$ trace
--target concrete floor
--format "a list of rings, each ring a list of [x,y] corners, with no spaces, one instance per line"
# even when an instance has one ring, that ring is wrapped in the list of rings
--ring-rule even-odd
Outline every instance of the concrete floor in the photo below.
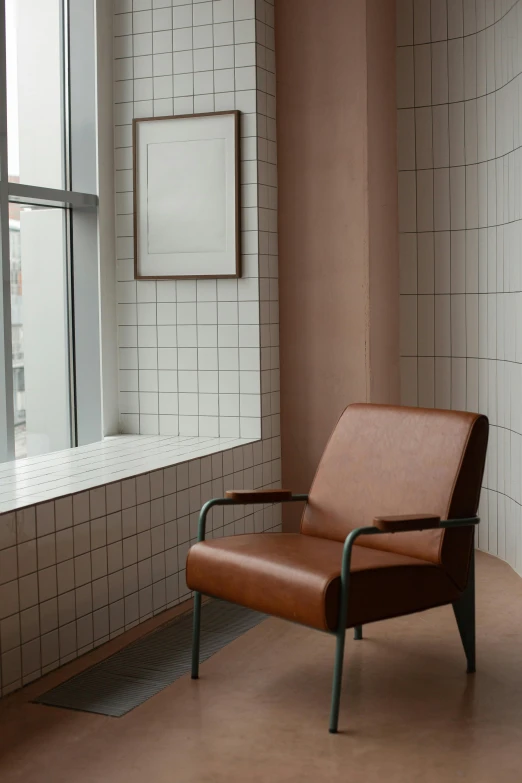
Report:
[[[0,703],[0,781],[32,783],[199,783],[348,781],[352,783],[513,783],[522,781],[522,581],[505,563],[479,554],[477,566],[478,592],[478,674],[466,676],[464,657],[451,609],[447,607],[419,615],[365,627],[365,641],[348,643],[339,735],[329,735],[327,728],[334,644],[332,637],[270,618],[203,664],[201,680],[193,682],[186,676],[123,718],[115,719],[29,704],[28,699],[93,661],[88,656]]]

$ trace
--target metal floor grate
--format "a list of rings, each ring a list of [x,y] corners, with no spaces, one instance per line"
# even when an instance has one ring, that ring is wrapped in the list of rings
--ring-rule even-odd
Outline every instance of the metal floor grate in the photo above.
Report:
[[[192,613],[188,613],[131,644],[110,657],[38,697],[34,703],[100,714],[119,718],[132,710],[190,671],[191,657]],[[266,616],[233,604],[214,600],[202,606],[200,661],[203,661],[264,620]]]

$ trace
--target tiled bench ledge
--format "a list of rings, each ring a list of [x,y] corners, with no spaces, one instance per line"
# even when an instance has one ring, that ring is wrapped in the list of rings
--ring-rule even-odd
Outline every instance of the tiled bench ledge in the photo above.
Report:
[[[194,437],[118,436],[98,444],[0,465],[0,694],[5,695],[189,597],[185,579],[186,554],[196,534],[199,509],[204,501],[231,488],[280,486],[279,438],[259,441]],[[214,508],[208,518],[209,537],[281,529],[281,506]]]
[[[0,514],[9,511],[76,493],[160,469],[169,466],[243,445],[253,441],[227,438],[139,436],[125,435],[106,438],[104,441],[85,446],[7,463],[0,464]]]

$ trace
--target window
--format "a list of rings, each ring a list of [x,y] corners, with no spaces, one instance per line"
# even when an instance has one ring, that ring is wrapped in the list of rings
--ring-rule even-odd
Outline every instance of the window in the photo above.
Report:
[[[46,453],[101,439],[101,401],[98,270],[95,51],[94,0],[0,0],[0,244],[3,287],[0,298],[0,461]]]

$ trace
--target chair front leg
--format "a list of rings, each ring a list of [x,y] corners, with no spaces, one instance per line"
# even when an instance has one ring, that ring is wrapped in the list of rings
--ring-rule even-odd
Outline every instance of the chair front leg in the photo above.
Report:
[[[458,628],[464,649],[467,661],[467,672],[472,673],[476,672],[475,613],[475,553],[473,547],[472,552],[467,587],[458,600],[452,604]]]
[[[332,692],[329,731],[331,733],[337,733],[338,729],[338,725],[342,680],[344,657],[345,642],[346,628],[340,627],[336,634],[336,646]]]
[[[341,593],[339,613],[336,634],[336,646],[329,729],[330,733],[337,733],[338,725],[344,656],[346,629],[348,614],[351,556],[354,543],[360,535],[373,535],[381,532],[375,527],[355,528],[345,540],[341,570]],[[355,639],[362,639],[362,626],[356,626],[354,630]]]
[[[199,663],[200,641],[201,611],[201,606],[202,596],[200,592],[194,591],[193,623],[192,642],[192,654],[191,677],[193,679],[199,679]]]
[[[332,691],[329,733],[337,733],[338,727],[344,656],[345,641],[348,612],[350,572],[352,548],[356,539],[364,533],[374,534],[376,528],[359,528],[352,531],[345,540],[341,570],[341,589],[340,604],[336,634],[336,648]],[[354,630],[360,629],[362,639],[362,627],[360,626]]]
[[[201,626],[201,610],[202,594],[194,590],[193,626],[192,637],[192,650],[191,679],[199,679],[200,632]],[[200,513],[198,527],[198,542],[204,541],[206,533],[206,524],[207,514],[213,506],[220,505],[233,505],[235,501],[219,498],[213,499],[204,504]]]

